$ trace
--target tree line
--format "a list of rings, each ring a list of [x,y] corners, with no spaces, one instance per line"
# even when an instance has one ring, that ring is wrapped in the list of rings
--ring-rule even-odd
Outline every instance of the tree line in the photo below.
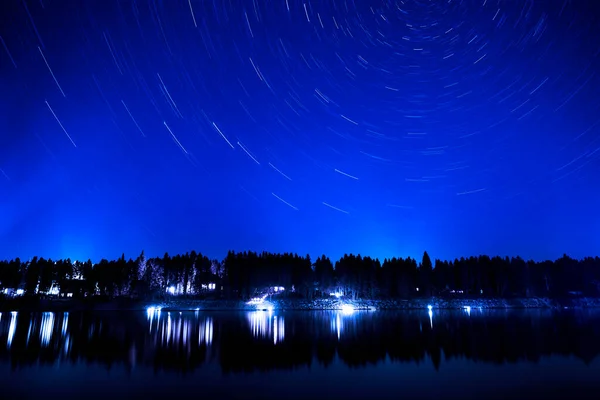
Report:
[[[554,261],[526,261],[519,257],[496,257],[482,256],[456,259],[451,261],[432,260],[426,251],[420,261],[412,258],[394,258],[381,260],[361,255],[345,255],[333,263],[325,254],[313,261],[309,255],[244,252],[229,252],[221,262],[193,251],[182,255],[147,258],[143,252],[135,259],[102,260],[95,264],[90,261],[53,260],[35,257],[28,261],[17,259],[0,262],[0,287],[5,294],[18,289],[25,295],[65,294],[115,297],[126,296],[142,298],[154,298],[168,296],[209,296],[244,300],[279,289],[281,296],[310,299],[334,296],[356,299],[373,299],[445,296],[491,297],[558,297],[572,294],[591,296],[600,296],[600,257],[576,260],[566,255]]]

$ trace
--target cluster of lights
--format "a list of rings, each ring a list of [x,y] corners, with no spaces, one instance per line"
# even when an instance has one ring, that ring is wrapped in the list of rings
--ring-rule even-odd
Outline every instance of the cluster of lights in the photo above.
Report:
[[[20,296],[24,294],[24,290],[22,289],[17,289],[17,290],[13,292],[16,296]],[[8,295],[10,291],[8,288],[6,288],[3,290],[3,294]]]
[[[246,303],[249,305],[258,305],[263,304],[267,296],[266,294],[264,295],[259,297],[255,297],[251,299]]]
[[[157,307],[151,306],[152,307],[148,307],[146,311],[149,316],[155,313],[155,312],[159,312],[161,311],[161,307]]]
[[[175,286],[172,285],[166,288],[166,292],[170,294],[171,295],[180,294],[184,291],[180,284],[180,288],[179,289]],[[210,283],[206,284],[201,284],[202,289],[207,289],[211,291],[216,290],[216,283]],[[188,292],[190,289],[190,284],[188,284]]]

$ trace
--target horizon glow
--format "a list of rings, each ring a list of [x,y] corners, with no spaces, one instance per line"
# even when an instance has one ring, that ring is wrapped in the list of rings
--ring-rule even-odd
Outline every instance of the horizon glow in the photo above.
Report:
[[[144,250],[149,258],[194,250],[221,260],[228,250],[325,255],[336,261],[346,252],[380,259],[409,256],[418,260],[426,250],[432,258],[446,260],[483,254],[555,260],[565,253],[575,258],[599,255],[600,209],[600,97],[600,31],[593,2],[518,2],[506,0],[474,2],[406,2],[400,8],[393,2],[367,0],[340,6],[333,0],[306,3],[298,1],[253,4],[252,10],[225,2],[188,2],[76,2],[29,2],[26,9],[13,1],[0,3],[0,12],[8,22],[0,28],[0,108],[0,259],[41,257],[72,260],[135,258]]]

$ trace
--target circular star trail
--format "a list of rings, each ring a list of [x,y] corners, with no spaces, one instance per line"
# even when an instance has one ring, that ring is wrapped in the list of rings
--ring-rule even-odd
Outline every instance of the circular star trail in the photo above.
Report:
[[[600,180],[599,23],[599,6],[583,1],[297,1],[108,1],[104,2],[12,0],[2,3],[2,15],[9,16],[0,29],[1,106],[4,112],[0,120],[0,234],[3,239],[0,256],[93,258],[135,255],[142,250],[158,255],[195,249],[219,258],[230,248],[337,255],[359,253],[380,257],[418,255],[424,250],[441,259],[484,253],[551,259],[566,252],[578,257],[598,252]]]

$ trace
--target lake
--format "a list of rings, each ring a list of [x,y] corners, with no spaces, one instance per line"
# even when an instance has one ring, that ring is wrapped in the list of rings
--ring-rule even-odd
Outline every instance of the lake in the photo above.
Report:
[[[0,317],[0,397],[4,399],[77,398],[133,397],[137,398],[180,397],[233,399],[270,399],[463,398],[596,398],[600,385],[600,310],[480,310],[434,311],[294,312],[167,312],[163,311],[133,312],[129,311],[52,313],[3,312]]]

